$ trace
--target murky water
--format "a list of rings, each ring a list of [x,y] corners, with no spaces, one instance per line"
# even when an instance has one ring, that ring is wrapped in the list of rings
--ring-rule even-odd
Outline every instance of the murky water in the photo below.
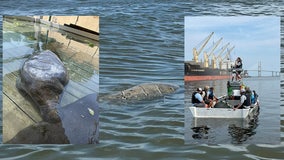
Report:
[[[164,99],[142,104],[122,105],[109,104],[105,102],[100,103],[101,111],[101,117],[100,144],[96,146],[54,145],[2,145],[0,157],[24,158],[28,159],[35,158],[61,158],[86,159],[91,157],[114,159],[238,159],[283,159],[283,143],[279,145],[185,145],[184,135],[185,131],[184,112],[183,66],[184,56],[184,16],[195,16],[207,15],[230,16],[253,15],[251,16],[270,15],[282,16],[284,2],[280,1],[209,1],[196,2],[182,1],[175,2],[153,1],[135,1],[128,0],[120,1],[116,0],[99,2],[81,1],[62,1],[60,6],[51,1],[38,4],[31,4],[26,1],[21,1],[16,5],[11,1],[1,4],[2,14],[46,15],[51,14],[73,14],[100,15],[100,93],[105,94],[127,88],[145,81],[153,81],[170,82],[180,85],[181,89],[176,94],[168,96]],[[283,110],[282,108],[281,123],[281,137],[283,141]],[[283,88],[280,95],[284,93]]]

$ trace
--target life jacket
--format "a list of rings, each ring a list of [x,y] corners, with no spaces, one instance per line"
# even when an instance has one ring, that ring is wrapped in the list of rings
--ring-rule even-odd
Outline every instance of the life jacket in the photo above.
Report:
[[[195,103],[201,103],[196,97],[195,99],[195,95],[199,92],[196,91],[194,92],[193,92],[192,97],[192,101],[193,105]]]
[[[251,94],[246,93],[245,96],[246,96],[246,100],[244,101],[243,106],[250,106],[251,104]]]

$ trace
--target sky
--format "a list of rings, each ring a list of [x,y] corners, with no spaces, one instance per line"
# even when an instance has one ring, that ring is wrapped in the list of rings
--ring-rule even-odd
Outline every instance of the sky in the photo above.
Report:
[[[193,56],[192,49],[196,46],[198,50],[201,46],[201,42],[213,32],[214,33],[198,58],[203,58],[203,51],[210,51],[210,46],[213,46],[213,42],[217,42],[222,37],[223,39],[215,50],[215,56],[221,47],[230,42],[229,48],[235,46],[231,53],[231,57],[234,61],[238,57],[242,58],[243,62],[243,68],[249,70],[258,70],[258,64],[260,61],[262,70],[267,70],[280,71],[280,18],[273,16],[258,16],[260,17],[242,16],[225,17],[217,16],[202,16],[200,17],[185,17],[185,61],[192,60]],[[252,75],[256,75],[258,72],[248,72]],[[263,72],[262,75],[272,74]]]

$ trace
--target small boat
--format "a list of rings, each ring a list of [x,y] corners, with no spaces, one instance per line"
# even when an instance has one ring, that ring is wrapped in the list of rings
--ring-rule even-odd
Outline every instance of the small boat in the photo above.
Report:
[[[252,104],[249,108],[241,109],[235,109],[235,110],[232,108],[201,108],[192,106],[190,107],[189,108],[194,117],[199,118],[242,118],[246,119],[246,118],[250,119],[257,115],[258,114],[259,106],[258,102],[254,104]],[[222,103],[224,102],[220,102],[218,103]],[[217,103],[216,105],[218,105]]]
[[[239,103],[241,95],[240,93],[241,89],[245,88],[242,81],[230,81],[230,79],[227,83],[227,88],[228,92],[227,95],[222,96],[218,98],[218,101],[214,107],[215,108],[204,108],[192,106],[188,106],[194,118],[239,118],[246,119],[246,118],[250,119],[254,119],[254,117],[258,115],[259,107],[259,100],[257,99],[256,98],[255,103],[242,109],[234,109],[234,105],[235,106]]]

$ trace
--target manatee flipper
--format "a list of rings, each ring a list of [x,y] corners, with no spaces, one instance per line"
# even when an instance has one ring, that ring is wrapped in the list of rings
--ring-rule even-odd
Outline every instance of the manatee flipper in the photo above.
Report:
[[[69,140],[71,144],[89,144],[98,143],[99,141],[99,107],[97,101],[97,96],[95,93],[86,96],[66,106],[65,106],[58,108],[58,112],[62,122],[63,128],[65,129],[65,133]]]
[[[90,94],[66,106],[57,108],[59,115],[62,121],[57,123],[51,123],[42,121],[28,127],[19,132],[16,136],[6,143],[15,144],[69,144],[67,143],[76,144],[91,144],[99,142],[99,109],[98,104],[96,100],[97,96],[96,94]]]
[[[61,123],[38,122],[38,123],[32,125],[22,130],[18,133],[10,140],[5,143],[9,144],[69,144],[69,141],[67,137],[64,133],[64,130]]]

